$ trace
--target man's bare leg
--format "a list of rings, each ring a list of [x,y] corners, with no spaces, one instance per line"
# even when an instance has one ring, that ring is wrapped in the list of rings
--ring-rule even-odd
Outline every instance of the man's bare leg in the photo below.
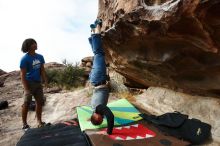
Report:
[[[38,99],[34,99],[36,100],[36,112],[37,120],[39,125],[42,124],[42,101]]]
[[[25,102],[24,103],[22,106],[22,119],[23,125],[27,125],[27,120],[28,108],[28,104],[29,103]]]

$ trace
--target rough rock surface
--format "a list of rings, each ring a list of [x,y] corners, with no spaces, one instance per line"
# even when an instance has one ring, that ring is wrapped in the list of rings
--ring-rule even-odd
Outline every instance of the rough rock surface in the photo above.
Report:
[[[98,17],[103,19],[103,34],[104,46],[107,58],[116,71],[120,73],[131,81],[135,82],[144,87],[155,86],[166,87],[180,91],[205,95],[206,94],[216,96],[220,95],[220,55],[219,51],[220,43],[220,0],[132,0],[99,0],[99,12]]]

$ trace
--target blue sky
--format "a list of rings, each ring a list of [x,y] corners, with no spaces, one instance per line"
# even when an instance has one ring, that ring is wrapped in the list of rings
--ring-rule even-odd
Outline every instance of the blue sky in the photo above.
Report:
[[[93,55],[87,39],[90,33],[89,25],[96,19],[98,12],[98,0],[0,0],[0,52],[0,69],[8,72],[10,71],[19,70],[19,66],[20,58],[24,55],[21,51],[21,46],[23,41],[27,38],[34,38],[38,44],[38,48],[37,52],[43,55],[46,62],[57,62],[61,63],[64,58],[73,63],[78,62],[84,57]]]

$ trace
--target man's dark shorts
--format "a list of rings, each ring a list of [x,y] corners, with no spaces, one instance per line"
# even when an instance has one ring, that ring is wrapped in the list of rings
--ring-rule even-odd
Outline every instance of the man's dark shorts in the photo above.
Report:
[[[40,102],[43,103],[43,95],[44,97],[43,92],[43,88],[41,83],[39,82],[28,82],[28,86],[30,91],[30,94],[24,93],[24,102],[30,103],[32,100],[32,95],[35,99],[35,100]]]

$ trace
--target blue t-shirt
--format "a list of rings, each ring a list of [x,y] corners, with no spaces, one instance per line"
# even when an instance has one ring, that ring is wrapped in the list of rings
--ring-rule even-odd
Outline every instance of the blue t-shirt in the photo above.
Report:
[[[31,81],[40,82],[41,80],[41,75],[40,71],[41,65],[43,65],[45,63],[44,58],[42,55],[36,53],[36,54],[32,56],[27,53],[28,54],[25,54],[22,58],[20,62],[20,67],[21,69],[24,68],[26,69],[26,80]]]

